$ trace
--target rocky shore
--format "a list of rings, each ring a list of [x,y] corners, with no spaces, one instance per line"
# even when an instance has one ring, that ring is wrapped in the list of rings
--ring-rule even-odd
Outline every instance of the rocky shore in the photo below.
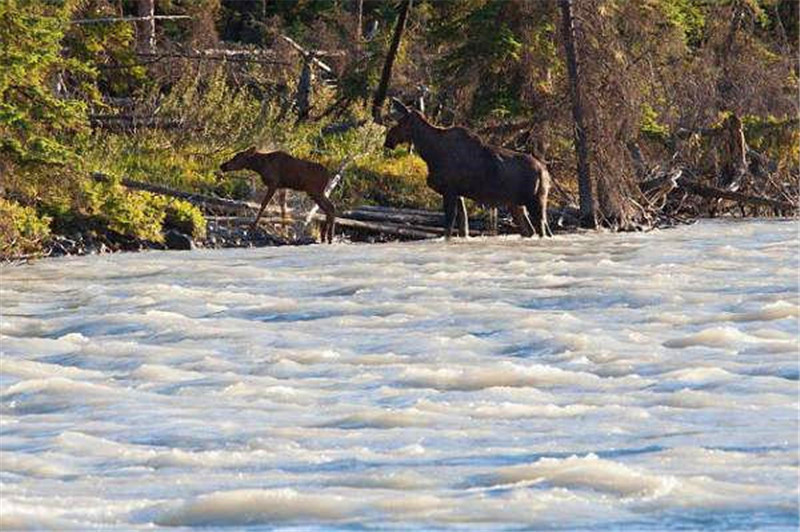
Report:
[[[190,235],[171,229],[165,232],[163,242],[134,238],[109,230],[104,231],[90,230],[52,236],[50,240],[44,247],[44,252],[36,257],[55,257],[71,255],[84,255],[151,250],[188,250],[202,248],[211,249],[243,247],[241,248],[292,245],[307,245],[315,242],[312,238],[284,239],[259,228],[254,231],[243,225],[234,226],[208,222],[206,238],[194,240]],[[37,258],[33,257],[20,257],[18,259]]]

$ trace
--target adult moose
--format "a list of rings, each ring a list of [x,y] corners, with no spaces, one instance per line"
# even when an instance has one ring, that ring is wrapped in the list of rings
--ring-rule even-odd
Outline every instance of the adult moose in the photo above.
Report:
[[[442,195],[445,215],[445,235],[450,237],[460,196],[469,198],[488,206],[507,205],[512,210],[524,236],[532,236],[534,230],[540,237],[552,236],[547,221],[547,201],[550,184],[550,176],[544,164],[530,155],[499,147],[488,145],[464,127],[453,127],[443,128],[432,125],[420,112],[408,108],[394,98],[392,103],[400,116],[398,123],[387,132],[384,146],[391,149],[402,143],[412,143],[428,166],[427,185]],[[533,229],[527,220],[520,206],[526,206],[533,220]]]
[[[326,187],[333,177],[326,168],[317,163],[296,158],[282,151],[276,151],[268,153],[258,152],[254,146],[244,151],[238,153],[219,167],[224,172],[246,169],[257,172],[268,189],[255,219],[251,225],[254,230],[268,203],[279,189],[288,189],[306,192],[319,206],[322,211],[326,213],[326,220],[322,227],[321,238],[323,242],[332,243],[335,221],[335,207],[325,195]]]

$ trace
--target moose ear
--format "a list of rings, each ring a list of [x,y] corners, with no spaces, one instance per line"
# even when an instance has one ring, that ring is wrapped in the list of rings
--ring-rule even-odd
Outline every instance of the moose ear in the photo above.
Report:
[[[398,99],[393,97],[391,100],[392,106],[392,110],[398,113],[402,116],[409,114],[409,109]]]

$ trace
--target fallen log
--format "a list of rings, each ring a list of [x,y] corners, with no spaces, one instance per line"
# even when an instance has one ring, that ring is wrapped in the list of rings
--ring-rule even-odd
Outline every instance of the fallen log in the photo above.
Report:
[[[123,178],[119,183],[128,188],[173,197],[185,200],[199,207],[209,210],[224,210],[228,212],[247,212],[256,211],[259,207],[258,203],[227,199],[218,197],[186,192],[164,186],[134,180],[127,178]],[[93,173],[91,178],[101,182],[111,182],[112,178],[106,174],[98,173]]]
[[[341,216],[351,219],[370,222],[386,223],[402,225],[436,233],[444,236],[444,215],[436,212],[413,209],[405,209],[370,207],[365,206],[343,212]],[[486,231],[486,224],[484,220],[471,218],[469,222],[470,228],[470,236],[481,236]]]
[[[396,224],[386,223],[369,222],[337,217],[336,222],[337,226],[370,231],[388,235],[398,236],[419,239],[439,238],[443,233],[434,232],[433,230],[424,230],[419,228]],[[315,219],[322,219],[321,215],[315,215]]]
[[[725,199],[734,201],[745,204],[770,207],[782,213],[797,213],[798,205],[789,202],[756,196],[753,196],[741,193],[717,188],[701,184],[685,177],[682,177],[677,180],[678,187],[702,197],[714,199]]]
[[[791,202],[750,195],[739,192],[717,188],[700,183],[685,176],[681,170],[673,171],[639,183],[640,190],[646,195],[653,193],[660,195],[675,189],[680,188],[688,192],[705,198],[730,200],[743,204],[763,206],[769,207],[784,213],[797,212],[798,206]]]
[[[384,213],[391,213],[412,215],[433,216],[444,216],[441,213],[424,209],[404,208],[369,205],[362,205],[357,207],[357,210],[362,211],[368,211]]]
[[[443,224],[445,216],[441,212],[418,209],[363,205],[351,210],[345,211],[340,215],[357,220],[395,223],[418,227],[444,234]],[[548,218],[559,227],[572,224],[572,214],[568,207],[557,209],[548,209]],[[470,236],[478,236],[491,234],[491,225],[483,218],[469,218]],[[500,220],[500,234],[516,233],[519,229],[507,219]]]
[[[188,15],[151,15],[149,16],[135,16],[121,17],[104,17],[72,20],[69,24],[80,25],[102,23],[131,22],[135,22],[157,20],[178,20],[191,19],[192,17]]]
[[[285,35],[280,35],[281,38],[289,44],[303,56],[310,58],[310,61],[329,75],[335,77],[335,73],[331,67],[317,58],[316,56],[333,55],[340,55],[340,52],[332,53],[328,53],[318,50],[313,51],[307,50],[291,38]]]
[[[682,177],[682,171],[678,170],[679,171],[664,173],[654,178],[643,181],[639,183],[639,187],[642,193],[647,194],[654,191],[660,191],[662,188],[673,189],[678,186],[677,181]]]
[[[248,225],[252,224],[254,217],[252,216],[229,216],[207,215],[205,217],[206,221],[219,224]],[[270,216],[263,216],[259,220],[259,225],[265,224],[274,225],[291,225],[298,222],[299,220],[293,217],[287,216],[285,219],[278,215]]]
[[[404,209],[375,206],[362,206],[343,213],[335,219],[338,226],[402,237],[420,239],[437,238],[443,236],[445,232],[442,226],[442,215],[437,212],[418,209]],[[123,178],[119,183],[128,188],[183,199],[201,208],[206,212],[221,212],[236,213],[238,216],[206,216],[207,220],[217,223],[252,223],[254,213],[259,207],[258,203],[228,199],[177,190],[169,187]],[[305,216],[289,216],[285,219],[278,216],[261,219],[266,223],[286,225],[312,220],[321,222],[325,216],[312,212]],[[92,173],[92,178],[98,181],[107,182],[113,181],[110,176],[100,173]],[[475,229],[470,231],[470,236],[480,236],[482,231]],[[477,226],[481,225],[480,220],[472,220],[470,225]],[[550,216],[555,216],[551,211]]]
[[[347,228],[393,236],[416,239],[426,239],[442,237],[444,233],[443,229],[437,228],[411,227],[397,224],[387,223],[369,222],[347,218],[337,217],[336,222],[337,226]],[[252,223],[252,217],[232,216],[210,216],[205,219],[218,225],[229,224],[248,225]],[[277,217],[264,217],[259,221],[259,225],[265,224],[280,225],[290,225],[304,222],[306,217],[288,217],[284,219]],[[312,221],[323,222],[326,216],[317,213],[311,216]]]
[[[294,63],[281,59],[277,59],[275,54],[269,53],[265,53],[266,51],[242,50],[212,49],[181,53],[177,52],[143,53],[138,53],[136,56],[147,61],[140,64],[152,64],[167,59],[205,60],[214,61],[221,61],[270,65],[281,65],[288,66]]]
[[[384,221],[394,223],[410,225],[441,225],[443,222],[443,215],[435,213],[418,214],[392,211],[384,212],[380,211],[363,209],[360,207],[352,210],[344,211],[341,216],[354,219],[366,221]]]

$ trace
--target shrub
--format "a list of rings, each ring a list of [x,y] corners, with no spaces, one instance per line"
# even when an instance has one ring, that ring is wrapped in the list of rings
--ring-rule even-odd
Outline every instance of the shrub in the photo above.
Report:
[[[43,243],[50,236],[50,218],[46,216],[39,217],[35,209],[21,205],[13,201],[0,197],[0,257],[7,259],[16,256],[40,251]]]
[[[169,201],[166,206],[163,227],[164,230],[174,229],[190,236],[194,239],[204,239],[206,235],[206,221],[199,208],[186,201],[174,199]]]
[[[84,202],[82,209],[86,215],[100,222],[111,230],[127,236],[158,242],[163,241],[162,226],[165,215],[164,209],[165,200],[147,192],[136,192],[126,190],[117,180],[112,180],[99,182],[87,181],[84,188]]]
[[[426,208],[438,208],[441,201],[440,196],[428,188],[426,183],[427,169],[426,164],[419,157],[406,153],[400,148],[390,156],[385,158],[378,154],[373,154],[345,172],[344,180],[337,195],[344,206],[354,206],[362,203],[401,207]]]

